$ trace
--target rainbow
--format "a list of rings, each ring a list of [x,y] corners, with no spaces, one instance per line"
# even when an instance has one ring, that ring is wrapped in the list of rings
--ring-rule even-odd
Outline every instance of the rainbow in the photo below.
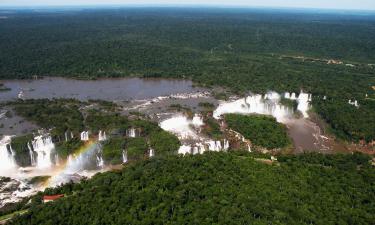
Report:
[[[69,162],[76,160],[78,158],[84,154],[88,152],[94,148],[97,144],[97,142],[92,140],[90,140],[86,142],[81,147],[77,149],[71,154],[67,160],[65,160],[62,162],[57,166],[55,168],[49,179],[45,182],[43,186],[46,188],[46,187],[50,187],[53,183],[51,182],[57,177],[63,174],[69,169]]]

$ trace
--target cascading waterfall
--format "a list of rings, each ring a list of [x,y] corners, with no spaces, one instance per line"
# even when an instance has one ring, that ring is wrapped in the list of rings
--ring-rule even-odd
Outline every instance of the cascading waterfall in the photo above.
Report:
[[[106,132],[104,131],[103,133],[100,129],[98,139],[99,141],[103,141],[107,140]]]
[[[124,151],[123,149],[122,154],[123,163],[127,163],[128,159],[127,155],[127,151],[125,149]]]
[[[33,141],[32,142],[32,149],[37,153],[37,157],[36,166],[41,169],[44,168],[48,168],[52,166],[52,161],[51,157],[53,152],[54,152],[55,146],[50,135],[41,135],[36,137],[35,137]]]
[[[201,115],[197,114],[195,114],[192,120],[192,124],[196,127],[199,127],[204,125],[203,119]]]
[[[89,141],[89,135],[88,131],[85,131],[81,132],[81,141]]]
[[[2,140],[0,142],[0,171],[12,169],[17,167],[17,165],[14,158],[14,153],[11,146],[11,136],[4,136]]]
[[[65,134],[65,141],[68,142],[68,135],[66,131]]]
[[[127,130],[127,136],[133,138],[137,137],[136,130],[135,128],[131,128]]]
[[[304,93],[302,90],[298,97],[297,99],[295,93],[292,93],[290,96],[290,93],[285,93],[284,97],[287,99],[296,100],[298,104],[297,109],[298,110],[302,113],[305,118],[309,117],[307,112],[310,108],[310,103],[312,100],[312,95],[307,93]]]
[[[37,161],[36,161],[34,152],[32,146],[33,145],[29,142],[28,141],[27,146],[29,151],[31,166],[35,166],[37,165]]]
[[[205,143],[208,145],[208,150],[213,151],[225,151],[229,149],[229,141],[225,139],[225,140],[222,141],[224,142],[218,141],[214,141],[212,140]]]
[[[263,96],[261,95],[251,95],[245,98],[239,99],[235,101],[229,102],[224,102],[214,111],[213,116],[215,119],[219,119],[222,115],[230,113],[251,114],[257,114],[270,115],[276,118],[278,122],[284,122],[293,115],[293,109],[290,108],[281,104],[280,101],[281,98],[279,94],[275,92],[270,92]],[[312,96],[308,94],[301,92],[297,99],[295,92],[294,94],[286,93],[284,95],[285,98],[293,100],[297,100],[298,104],[297,109],[306,117],[308,116],[307,112],[310,107],[310,103]]]

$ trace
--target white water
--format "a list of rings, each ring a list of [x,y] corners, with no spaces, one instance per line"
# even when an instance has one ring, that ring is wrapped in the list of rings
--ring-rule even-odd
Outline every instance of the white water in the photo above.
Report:
[[[298,105],[297,110],[299,110],[303,115],[306,119],[308,117],[308,113],[307,113],[310,108],[310,103],[312,100],[312,96],[311,94],[303,93],[302,90],[297,99],[295,97],[295,94],[293,92],[292,96],[294,94],[294,98],[288,98],[294,100],[297,100]],[[288,93],[285,93],[285,98],[287,98]]]
[[[127,136],[133,138],[137,137],[137,133],[135,128],[131,128],[127,130]]]
[[[173,133],[179,137],[179,139],[199,139],[199,136],[195,130],[193,129],[195,125],[193,121],[189,119],[185,116],[181,114],[177,114],[177,115],[173,117],[163,121],[160,123],[160,127],[165,130]]]
[[[17,167],[16,163],[14,159],[14,154],[11,147],[11,136],[5,136],[1,139],[0,144],[0,169],[2,172],[5,171],[13,169]]]
[[[213,117],[217,119],[220,119],[222,115],[230,113],[251,114],[257,114],[270,115],[276,118],[277,122],[286,122],[293,114],[293,110],[281,104],[280,101],[281,98],[279,94],[275,92],[270,92],[263,96],[261,95],[253,95],[233,101],[229,102],[222,102],[214,112]],[[295,92],[294,94],[286,93],[285,92],[284,97],[288,99],[297,100],[298,104],[297,109],[306,117],[308,116],[307,112],[310,107],[311,95],[301,92],[297,99]]]
[[[149,156],[150,158],[155,156],[155,152],[154,149],[150,148],[149,151]]]
[[[32,147],[32,145],[29,141],[27,144],[27,145],[29,152],[30,158],[30,162],[31,166],[36,166],[37,164],[37,160],[36,162],[34,151]]]
[[[96,172],[104,167],[104,162],[102,156],[100,143],[96,143],[91,146],[87,151],[78,155],[69,155],[66,165],[63,171],[56,175],[52,177],[50,182],[52,187],[66,182],[75,179],[79,180],[81,176],[88,176],[85,174],[92,174],[88,171]]]
[[[127,151],[125,150],[123,150],[122,155],[123,163],[127,163],[128,162]]]
[[[88,131],[85,131],[81,132],[80,137],[82,142],[83,141],[89,141],[89,135]]]
[[[36,166],[40,169],[45,169],[50,167],[53,165],[52,160],[52,153],[54,152],[55,146],[52,141],[52,140],[51,136],[47,135],[39,135],[41,136],[36,136],[32,142],[32,145],[33,149],[37,154]]]
[[[98,139],[100,141],[106,141],[107,139],[106,132],[104,131],[103,133],[100,129]]]

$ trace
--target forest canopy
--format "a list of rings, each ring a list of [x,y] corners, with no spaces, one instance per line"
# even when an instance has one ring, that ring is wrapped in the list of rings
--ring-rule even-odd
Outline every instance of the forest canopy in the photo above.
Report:
[[[375,219],[375,206],[372,200],[375,196],[373,188],[375,184],[375,168],[369,164],[370,157],[360,154],[336,155],[306,154],[280,157],[279,162],[271,165],[259,161],[258,156],[246,152],[218,153],[209,152],[202,155],[197,155],[157,157],[127,165],[123,170],[98,174],[91,179],[77,184],[67,184],[61,187],[46,190],[44,194],[65,194],[65,198],[46,204],[41,203],[42,193],[33,198],[33,203],[28,212],[14,219],[9,224],[43,225],[48,224],[82,224],[230,224],[372,224]]]
[[[291,145],[291,141],[288,136],[286,127],[282,124],[277,122],[275,118],[269,116],[257,115],[250,115],[230,114],[225,115],[225,120],[228,125],[228,127],[240,133],[247,139],[251,141],[254,145],[270,149],[284,148]]]

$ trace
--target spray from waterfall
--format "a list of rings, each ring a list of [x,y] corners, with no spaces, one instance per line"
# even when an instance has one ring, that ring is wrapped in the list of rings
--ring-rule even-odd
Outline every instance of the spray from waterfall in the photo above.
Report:
[[[253,95],[230,102],[224,102],[220,104],[218,108],[214,111],[213,116],[215,119],[219,119],[222,115],[230,113],[251,114],[255,114],[270,115],[276,118],[277,122],[286,122],[293,114],[293,109],[283,105],[280,102],[281,98],[279,94],[275,92],[270,92],[263,96],[261,95]],[[297,109],[305,116],[303,117],[308,117],[307,111],[309,110],[310,106],[310,102],[312,98],[311,94],[308,94],[301,92],[297,98],[295,93],[285,93],[284,96],[287,99],[296,100],[298,104]]]
[[[32,149],[37,153],[37,157],[36,164],[37,168],[42,169],[48,168],[52,166],[53,164],[52,159],[52,155],[54,152],[55,146],[50,135],[39,135],[41,136],[36,136],[32,142]]]
[[[13,169],[17,167],[17,165],[14,158],[14,152],[11,146],[11,136],[5,136],[1,139],[0,144],[0,171],[5,171],[11,169]]]

